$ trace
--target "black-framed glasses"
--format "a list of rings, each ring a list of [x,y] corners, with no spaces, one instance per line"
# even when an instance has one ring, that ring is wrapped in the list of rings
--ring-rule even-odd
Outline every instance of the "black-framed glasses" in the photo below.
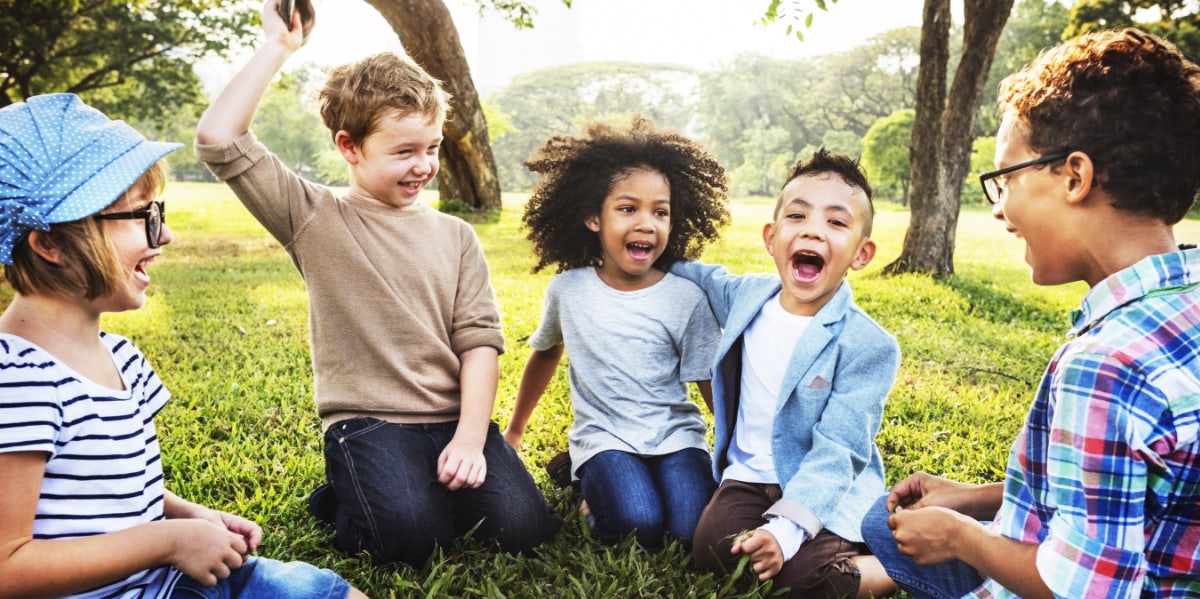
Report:
[[[1071,154],[1068,150],[1044,155],[1036,159],[979,175],[979,180],[984,192],[985,197],[990,204],[996,204],[1002,196],[1004,189],[997,178],[1003,175],[1025,168],[1044,164],[1064,159]]]
[[[145,228],[148,247],[152,249],[159,247],[161,239],[162,226],[165,221],[165,210],[164,201],[151,201],[146,208],[124,212],[94,214],[93,218],[100,220],[112,220],[145,219]]]

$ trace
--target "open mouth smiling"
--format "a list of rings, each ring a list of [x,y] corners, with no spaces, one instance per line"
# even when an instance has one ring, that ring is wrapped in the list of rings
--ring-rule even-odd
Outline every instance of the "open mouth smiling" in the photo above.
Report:
[[[650,244],[638,242],[632,242],[625,246],[631,257],[638,260],[643,260],[649,258],[653,252],[654,246]]]
[[[792,274],[795,279],[802,282],[809,282],[818,278],[823,271],[825,264],[825,259],[816,253],[808,251],[801,251],[792,255],[791,266]]]

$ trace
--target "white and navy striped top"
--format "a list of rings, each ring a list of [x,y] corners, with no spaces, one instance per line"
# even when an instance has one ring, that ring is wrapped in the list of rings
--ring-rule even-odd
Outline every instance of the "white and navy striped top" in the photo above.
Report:
[[[170,395],[139,350],[125,337],[101,332],[127,389],[114,390],[86,379],[41,348],[20,337],[0,333],[0,452],[44,452],[48,457],[32,534],[38,540],[70,539],[118,531],[163,518],[164,485],[159,445],[153,419]],[[136,574],[124,580],[72,596],[76,598],[154,598],[166,593],[180,574],[165,566]]]

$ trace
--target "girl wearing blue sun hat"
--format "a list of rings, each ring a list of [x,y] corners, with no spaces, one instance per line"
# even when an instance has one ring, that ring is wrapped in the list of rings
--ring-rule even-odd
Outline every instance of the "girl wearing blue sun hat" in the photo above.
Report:
[[[0,545],[0,597],[144,598],[223,597],[290,598],[361,598],[362,594],[333,572],[300,562],[284,563],[251,555],[262,539],[263,529],[251,520],[186,501],[166,489],[153,418],[171,396],[142,353],[126,338],[99,330],[100,314],[139,308],[145,301],[149,267],[173,238],[159,197],[169,173],[163,158],[182,144],[149,141],[126,123],[112,120],[71,94],[50,94],[0,109],[0,262],[16,295],[0,317]]]

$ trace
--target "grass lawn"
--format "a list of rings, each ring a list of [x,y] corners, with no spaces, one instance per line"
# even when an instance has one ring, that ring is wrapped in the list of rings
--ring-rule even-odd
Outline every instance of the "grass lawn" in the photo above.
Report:
[[[568,522],[558,539],[530,558],[496,554],[469,541],[419,569],[373,565],[369,557],[339,554],[331,548],[331,533],[305,513],[304,497],[322,478],[321,435],[312,400],[305,291],[283,249],[260,228],[222,185],[175,183],[167,191],[169,222],[177,238],[152,272],[151,298],[141,311],[105,316],[105,329],[131,337],[147,355],[175,396],[158,419],[169,488],[187,498],[257,519],[267,532],[261,555],[311,561],[335,570],[373,597],[766,597],[771,588],[754,586],[748,577],[699,575],[689,570],[687,553],[676,544],[657,554],[645,554],[630,541],[612,547],[598,544],[581,528],[575,498],[551,486],[540,465],[565,447],[570,418],[565,370],[559,371],[529,425],[521,454],[553,506]],[[1087,290],[1082,284],[1045,289],[1029,283],[1022,245],[981,209],[967,209],[960,217],[955,277],[906,276],[883,278],[878,272],[899,253],[909,214],[883,205],[876,219],[877,258],[868,269],[850,274],[858,303],[900,340],[903,358],[878,440],[891,484],[917,468],[974,483],[1002,479],[1004,461],[1045,363],[1064,338],[1068,313]],[[477,224],[501,307],[508,350],[502,357],[495,421],[506,424],[529,349],[525,341],[538,324],[543,290],[552,273],[530,274],[533,258],[520,226],[522,195],[509,195],[499,221]],[[773,203],[761,198],[733,202],[733,223],[704,258],[739,272],[774,270],[759,236]],[[1200,241],[1200,225],[1191,220],[1180,226],[1179,240]]]

